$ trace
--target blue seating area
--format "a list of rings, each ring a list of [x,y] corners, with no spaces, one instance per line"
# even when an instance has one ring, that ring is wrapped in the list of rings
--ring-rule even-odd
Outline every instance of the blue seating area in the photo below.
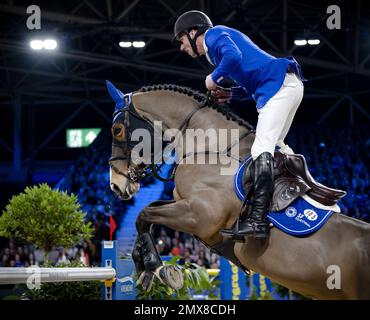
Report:
[[[342,213],[355,218],[370,222],[370,203],[369,199],[370,175],[369,171],[370,155],[370,130],[367,126],[347,127],[340,128],[336,127],[329,128],[325,127],[302,126],[294,129],[290,134],[286,142],[291,146],[295,153],[303,154],[306,158],[310,170],[312,174],[317,181],[330,187],[341,189],[347,191],[347,195],[340,203]]]

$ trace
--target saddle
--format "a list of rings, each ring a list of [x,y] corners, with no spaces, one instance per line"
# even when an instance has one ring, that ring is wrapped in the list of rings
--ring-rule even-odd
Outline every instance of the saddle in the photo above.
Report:
[[[279,151],[275,151],[274,158],[274,191],[272,201],[271,211],[279,211],[286,208],[295,200],[299,197],[305,194],[314,200],[326,206],[332,206],[337,204],[339,200],[346,195],[345,191],[330,188],[321,184],[314,179],[310,173],[305,159],[303,155],[297,154],[290,155],[284,154]],[[251,198],[253,191],[253,180],[251,167],[252,161],[250,161],[245,170],[243,177],[243,184],[244,190],[247,190],[247,199]]]

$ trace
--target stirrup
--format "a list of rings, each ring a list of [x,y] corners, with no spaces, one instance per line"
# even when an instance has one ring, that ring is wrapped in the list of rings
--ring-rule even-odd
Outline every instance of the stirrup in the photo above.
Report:
[[[246,215],[244,219],[248,219],[249,214],[251,213],[250,211],[251,207],[248,207],[252,204],[248,203],[251,201],[250,200],[251,193],[248,193],[243,202],[242,208],[238,218],[230,229],[222,229],[220,232],[221,235],[227,238],[231,238],[233,241],[238,242],[244,243],[245,241],[245,237],[238,234],[239,229],[239,225],[243,215]]]
[[[258,239],[264,239],[269,237],[270,235],[270,225],[268,221],[258,221],[260,222],[252,221],[254,222],[249,222],[250,230],[251,228],[250,232],[242,234],[239,236],[248,237],[252,237]],[[259,231],[258,228],[265,228],[265,232]]]
[[[228,229],[222,229],[220,232],[221,235],[227,238],[231,238],[233,240],[237,242],[245,242],[245,237],[238,234],[240,218],[238,218],[234,224],[232,228]]]

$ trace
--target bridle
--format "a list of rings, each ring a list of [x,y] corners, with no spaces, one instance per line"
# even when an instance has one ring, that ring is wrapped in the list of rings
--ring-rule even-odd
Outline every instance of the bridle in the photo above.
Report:
[[[142,179],[152,176],[161,181],[168,181],[172,179],[175,173],[176,167],[175,167],[168,178],[161,177],[159,173],[164,163],[160,164],[153,163],[142,166],[134,167],[131,166],[131,148],[130,141],[131,133],[135,128],[130,127],[133,121],[140,123],[152,132],[154,132],[153,126],[150,121],[144,118],[138,114],[132,102],[132,93],[125,95],[125,107],[116,110],[113,115],[113,124],[123,117],[123,124],[125,131],[126,141],[115,141],[114,137],[112,145],[125,151],[123,156],[110,157],[109,162],[110,167],[116,174],[124,176],[129,181],[133,183],[138,182]],[[185,118],[179,126],[178,131],[182,134],[187,127],[192,117],[209,103],[210,93],[207,93],[206,97],[202,100],[200,105],[194,108]],[[114,164],[115,161],[127,161],[128,165],[127,174],[118,169]],[[152,153],[151,158],[156,160],[156,156]]]

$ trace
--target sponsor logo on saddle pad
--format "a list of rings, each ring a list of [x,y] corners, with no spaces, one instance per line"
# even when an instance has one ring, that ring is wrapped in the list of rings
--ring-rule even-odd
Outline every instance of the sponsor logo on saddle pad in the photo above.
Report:
[[[308,222],[304,220],[305,215],[301,213],[299,213],[297,217],[296,216],[295,220],[303,224],[308,227],[312,227],[311,226]]]
[[[289,217],[295,217],[297,213],[297,210],[293,207],[289,207],[285,210],[285,214]]]
[[[316,231],[321,228],[330,217],[333,213],[333,211],[325,209],[318,208],[309,203],[303,198],[297,198],[287,209],[276,212],[271,212],[268,214],[268,218],[272,224],[276,227],[289,234],[296,236],[302,236],[310,234]]]
[[[313,221],[317,220],[318,216],[316,212],[315,211],[310,209],[306,209],[305,211],[304,209],[304,213],[305,217],[311,221]]]
[[[305,224],[306,226],[310,227],[310,224],[302,218],[306,217],[308,220],[313,221],[317,220],[318,216],[316,212],[314,210],[310,209],[305,209],[303,213],[304,214],[300,213],[296,218],[296,220],[300,222]],[[297,215],[297,211],[296,208],[292,207],[288,207],[285,211],[286,216],[287,216],[291,218],[295,217]]]

